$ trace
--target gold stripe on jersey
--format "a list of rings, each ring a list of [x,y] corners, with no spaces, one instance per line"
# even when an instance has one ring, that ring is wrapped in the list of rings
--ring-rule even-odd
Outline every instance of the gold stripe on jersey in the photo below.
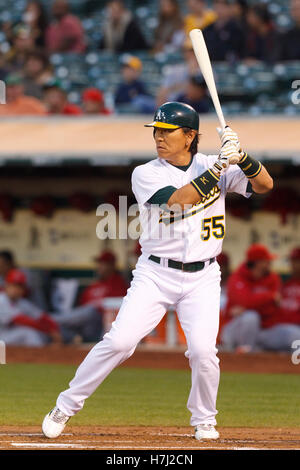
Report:
[[[209,200],[217,194],[219,194],[221,190],[219,186],[217,185],[215,185],[205,197],[202,197],[198,202],[194,204],[196,206],[200,204],[204,203],[204,202]]]
[[[177,216],[175,215],[168,215],[166,218],[162,213],[160,217],[159,223],[163,222],[166,226],[177,221],[185,219],[195,215],[204,210],[208,207],[210,206],[220,198],[221,194],[221,190],[219,187],[217,192],[216,190],[215,193],[216,197],[211,201],[198,208],[191,211],[192,212],[183,213]],[[213,196],[209,194],[204,198],[207,200],[209,199]],[[193,206],[198,206],[198,205],[203,202],[199,201],[198,203]],[[217,187],[219,186],[216,186],[212,191]]]

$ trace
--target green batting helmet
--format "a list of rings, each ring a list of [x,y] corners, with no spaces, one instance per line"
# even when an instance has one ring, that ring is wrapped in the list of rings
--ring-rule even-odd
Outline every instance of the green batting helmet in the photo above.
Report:
[[[175,129],[185,127],[193,129],[199,132],[199,116],[192,106],[179,102],[168,102],[160,106],[155,113],[153,122],[144,126],[146,127],[150,127],[170,129]]]

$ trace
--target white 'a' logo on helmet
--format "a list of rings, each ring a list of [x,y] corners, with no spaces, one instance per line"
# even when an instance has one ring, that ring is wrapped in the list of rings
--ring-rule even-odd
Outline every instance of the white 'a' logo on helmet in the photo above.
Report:
[[[165,117],[165,113],[161,111],[163,110],[159,109],[157,112],[156,117],[157,120],[162,121],[166,119]]]

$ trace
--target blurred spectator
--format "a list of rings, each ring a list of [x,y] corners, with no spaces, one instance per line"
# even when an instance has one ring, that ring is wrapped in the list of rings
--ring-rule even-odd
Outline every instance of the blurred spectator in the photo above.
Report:
[[[281,282],[279,277],[276,273],[271,271],[271,263],[275,256],[269,252],[265,245],[255,244],[248,249],[246,262],[241,265],[229,278],[227,288],[228,300],[225,313],[226,323],[221,333],[222,343],[226,349],[230,350],[235,349],[240,352],[249,352],[255,349],[258,339],[260,328],[268,328],[275,325],[280,297],[280,288]]]
[[[28,27],[35,46],[41,48],[45,47],[45,33],[48,26],[48,18],[47,14],[43,5],[40,1],[36,0],[30,0],[27,4],[26,8],[23,15],[23,21]]]
[[[215,21],[217,17],[216,13],[212,10],[206,8],[206,4],[205,0],[188,0],[187,5],[189,12],[184,19],[184,28],[187,35],[192,29],[196,28],[200,29],[204,29]]]
[[[121,0],[110,0],[107,5],[107,12],[108,16],[103,31],[103,36],[100,45],[100,49],[106,49],[112,52],[128,52],[148,49],[148,46],[140,29],[132,14],[125,6],[124,2]]]
[[[279,36],[272,21],[270,13],[265,5],[256,5],[249,8],[247,15],[247,20],[248,28],[245,46],[245,51],[244,56],[246,61],[251,63],[257,61],[274,62],[279,59],[280,49]]]
[[[179,5],[177,0],[160,0],[160,4],[158,24],[154,37],[154,52],[174,52],[181,46],[184,40],[183,21]]]
[[[23,82],[25,94],[28,95],[33,96],[41,100],[43,96],[43,86],[50,80],[53,75],[51,65],[47,56],[43,50],[37,49],[30,52],[27,56],[26,61],[24,65],[23,78]]]
[[[84,340],[90,341],[95,339],[98,340],[100,335],[100,320],[98,310],[93,306],[78,307],[67,312],[55,313],[50,315],[24,297],[28,290],[27,280],[25,274],[20,270],[14,268],[9,271],[5,278],[4,290],[0,295],[0,339],[5,341],[6,344],[30,346],[42,346],[50,342],[70,342],[79,333]]]
[[[3,291],[4,289],[6,275],[7,275],[9,271],[15,267],[15,264],[14,257],[11,251],[7,250],[3,250],[1,251],[0,252],[0,291]]]
[[[111,110],[107,109],[105,105],[103,93],[99,90],[95,88],[87,88],[83,93],[82,98],[83,106],[83,110],[85,114],[94,115],[107,115],[111,114]]]
[[[66,91],[62,88],[60,82],[54,78],[44,85],[43,101],[49,114],[56,115],[72,115],[77,116],[82,114],[81,109],[76,105],[68,102],[67,95]]]
[[[209,112],[209,99],[207,93],[207,88],[204,80],[202,76],[196,75],[191,77],[190,77],[187,83],[186,88],[184,92],[178,95],[176,101],[183,102],[191,106],[199,113],[205,113]]]
[[[81,53],[85,51],[85,47],[84,32],[80,20],[69,12],[69,5],[67,0],[55,0],[52,6],[52,12],[55,20],[49,25],[46,31],[46,47],[50,53],[59,52],[66,52]]]
[[[0,338],[8,345],[39,346],[43,346],[51,339],[58,343],[61,339],[59,332],[59,328],[55,321],[45,314],[37,307],[28,300],[24,298],[27,288],[25,275],[21,270],[13,269],[6,274],[5,280],[4,291],[0,293]]]
[[[27,289],[25,293],[26,297],[27,298],[36,304],[41,308],[46,308],[46,298],[43,284],[45,272],[43,276],[42,273],[33,271],[29,269],[23,269],[17,268],[25,274],[26,278]],[[0,291],[4,290],[5,280],[8,272],[16,267],[16,263],[12,252],[8,250],[2,250],[0,253]]]
[[[232,17],[232,10],[230,6],[229,0],[214,0],[213,4],[217,17],[216,21],[203,29],[203,33],[211,60],[216,61],[226,61],[231,62],[240,59],[242,56],[244,48],[244,35],[242,30]]]
[[[104,298],[111,297],[122,297],[126,295],[128,286],[124,279],[118,272],[116,268],[116,257],[111,251],[104,251],[99,256],[94,259],[97,264],[97,272],[98,280],[89,286],[83,291],[79,301],[80,305],[94,305],[102,314],[103,310],[102,302]]]
[[[142,63],[138,57],[127,55],[122,59],[122,76],[123,80],[118,87],[115,94],[115,103],[120,111],[123,105],[130,105],[133,111],[139,113],[151,113],[154,111],[155,105],[154,99],[147,93],[145,85],[139,78],[142,71]]]
[[[300,41],[300,0],[291,0],[290,5],[291,16],[294,21],[294,26],[284,34],[281,39],[281,60],[300,60],[300,45],[299,47]]]
[[[291,276],[289,280],[284,283],[281,292],[281,299],[276,319],[274,322],[274,326],[264,329],[258,334],[258,345],[264,349],[279,351],[291,351],[292,343],[296,340],[300,340],[300,248],[295,248],[290,255],[291,271]]]
[[[34,47],[34,41],[30,33],[30,29],[25,25],[19,24],[13,28],[12,33],[11,43],[11,47],[5,55],[4,58],[6,66],[9,72],[22,72],[28,54]]]
[[[0,115],[4,116],[25,115],[46,115],[46,109],[41,101],[34,97],[30,96],[26,96],[24,93],[24,88],[21,76],[14,74],[16,75],[9,75],[6,79],[6,104],[0,105]]]
[[[186,83],[190,76],[193,76],[199,73],[199,67],[192,46],[191,40],[187,38],[182,48],[183,61],[179,63],[171,64],[164,66],[162,72],[162,81],[157,93],[156,102],[158,106],[168,101],[174,101],[179,93],[183,93],[185,91]]]
[[[280,306],[283,310],[282,315],[286,322],[290,323],[294,323],[300,325],[300,247],[296,247],[291,253],[290,256],[291,276],[283,285],[281,293],[282,297],[281,299]]]
[[[9,67],[6,60],[6,54],[4,54],[1,50],[0,52],[0,80],[5,80],[6,77],[9,73]]]
[[[248,1],[246,0],[234,0],[230,5],[231,9],[232,17],[238,25],[243,31],[245,31],[247,27],[247,19],[248,5]]]

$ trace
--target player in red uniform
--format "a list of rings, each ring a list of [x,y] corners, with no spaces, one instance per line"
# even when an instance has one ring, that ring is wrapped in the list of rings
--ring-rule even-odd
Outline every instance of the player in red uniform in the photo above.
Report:
[[[291,276],[289,280],[284,283],[281,292],[281,299],[277,314],[274,320],[274,325],[261,331],[258,337],[259,345],[265,349],[276,350],[290,351],[293,343],[296,340],[300,340],[300,247],[293,250],[290,256],[291,268]]]
[[[300,247],[297,247],[292,251],[290,255],[291,271],[291,276],[283,285],[282,291],[281,308],[281,315],[280,319],[285,323],[289,323],[294,324],[300,326]]]
[[[99,278],[96,282],[87,287],[83,292],[80,299],[80,304],[83,305],[91,304],[98,308],[102,313],[102,307],[103,299],[107,297],[122,297],[126,295],[128,285],[120,274],[116,270],[116,259],[114,254],[109,251],[105,251],[96,258],[97,266],[97,271]]]
[[[259,332],[261,328],[269,328],[275,324],[278,312],[278,305],[280,298],[280,290],[281,282],[279,276],[275,273],[271,271],[271,263],[275,256],[269,252],[265,246],[260,244],[254,244],[248,249],[246,262],[241,265],[230,277],[228,282],[227,289],[228,300],[225,313],[225,325],[222,331],[221,336],[222,343],[226,349],[233,349],[238,348],[238,351],[249,352],[256,347]]]

